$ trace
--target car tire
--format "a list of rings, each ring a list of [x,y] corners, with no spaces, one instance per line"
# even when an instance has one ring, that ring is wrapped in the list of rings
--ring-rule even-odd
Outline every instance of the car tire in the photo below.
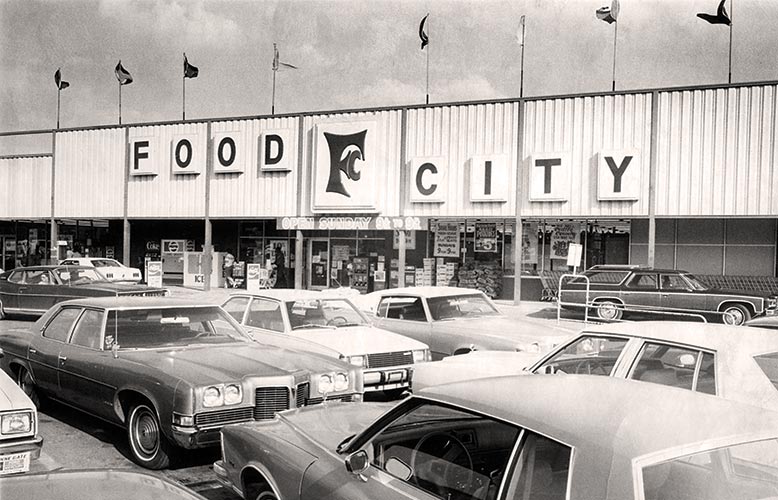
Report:
[[[623,315],[622,304],[618,302],[610,300],[603,300],[597,302],[595,305],[597,318],[606,321],[617,321],[621,319]]]
[[[170,465],[173,448],[162,432],[157,414],[153,406],[145,403],[140,403],[132,406],[127,419],[127,431],[131,454],[134,461],[139,465],[148,469],[156,470],[165,468]]]
[[[721,312],[729,314],[723,314],[721,319],[724,324],[739,326],[743,325],[747,321],[751,319],[751,315],[749,309],[743,305],[739,304],[727,304],[722,308]]]
[[[274,492],[269,487],[265,486],[257,495],[254,500],[278,500],[278,498]]]
[[[17,371],[16,383],[34,404],[37,409],[41,409],[42,398],[39,393],[31,374],[26,368],[22,367]]]

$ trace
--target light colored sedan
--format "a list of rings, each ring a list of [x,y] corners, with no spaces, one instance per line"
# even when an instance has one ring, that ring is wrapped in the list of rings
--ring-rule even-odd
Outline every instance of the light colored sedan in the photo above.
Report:
[[[372,404],[350,405],[336,404],[279,413],[273,421],[229,426],[222,430],[223,459],[213,465],[218,479],[247,499],[433,500],[438,499],[463,500],[647,500],[670,499],[701,500],[736,500],[775,499],[778,495],[778,413],[706,395],[634,381],[579,375],[538,377],[499,377],[453,384],[429,389],[389,408]]]
[[[480,350],[498,350],[543,353],[570,337],[574,332],[547,322],[519,321],[505,317],[482,291],[472,289],[440,286],[436,287],[410,287],[385,290],[366,295],[362,302],[363,310],[373,311],[371,318],[376,326],[416,339],[429,345],[434,359]]]
[[[100,274],[104,276],[107,281],[138,283],[143,279],[139,269],[128,267],[116,260],[111,258],[82,257],[80,258],[71,258],[60,261],[60,265],[88,266],[96,268]]]
[[[689,322],[646,321],[641,322],[609,324],[589,327],[545,356],[533,358],[520,353],[480,352],[428,364],[413,371],[413,391],[440,384],[498,375],[553,373],[588,374],[640,380],[717,395],[734,400],[778,410],[778,337],[774,330]]]
[[[397,395],[410,386],[410,368],[430,360],[429,348],[425,343],[373,326],[348,298],[338,293],[284,289],[234,294],[222,305],[224,309],[252,332],[255,339],[262,343],[309,352],[313,352],[347,360],[350,364],[364,368],[364,387],[366,392],[387,391]]]
[[[43,439],[38,433],[38,422],[36,405],[10,377],[0,370],[0,476],[16,473],[26,472],[30,470],[32,461],[37,460],[40,455]],[[17,375],[19,385],[23,387],[28,381]],[[0,348],[0,357],[4,356]]]

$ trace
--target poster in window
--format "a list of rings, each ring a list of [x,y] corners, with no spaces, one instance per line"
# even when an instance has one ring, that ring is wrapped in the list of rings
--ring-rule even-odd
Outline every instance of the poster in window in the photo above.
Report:
[[[416,234],[415,230],[405,230],[405,244],[406,250],[416,250]],[[399,249],[399,239],[400,231],[394,229],[393,246],[394,251]]]
[[[555,226],[550,239],[550,259],[558,259],[567,260],[569,247],[570,243],[578,243],[580,232],[580,224],[574,223],[562,223]]]
[[[523,225],[522,240],[522,255],[521,260],[522,264],[538,264],[538,228],[536,223],[531,223]]]
[[[455,222],[439,222],[435,233],[434,246],[434,257],[450,257],[459,258],[460,249],[459,228],[459,224]]]
[[[474,251],[484,253],[492,253],[497,251],[497,223],[475,223],[475,244]]]

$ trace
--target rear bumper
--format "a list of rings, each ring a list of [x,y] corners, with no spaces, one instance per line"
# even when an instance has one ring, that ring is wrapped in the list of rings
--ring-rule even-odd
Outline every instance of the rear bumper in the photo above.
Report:
[[[363,375],[365,393],[372,392],[398,389],[402,389],[410,387],[411,371],[411,367],[405,366],[400,367],[387,367],[376,370],[367,369]]]

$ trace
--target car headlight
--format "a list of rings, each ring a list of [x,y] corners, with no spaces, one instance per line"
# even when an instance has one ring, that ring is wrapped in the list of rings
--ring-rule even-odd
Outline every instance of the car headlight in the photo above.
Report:
[[[427,349],[423,349],[425,350],[414,350],[413,353],[413,361],[414,363],[418,363],[422,362],[429,361],[430,357],[429,350]]]
[[[4,435],[9,435],[27,433],[32,430],[32,421],[33,421],[31,412],[19,412],[15,413],[4,414],[0,418],[0,432]]]
[[[324,374],[319,377],[318,384],[318,392],[321,394],[326,394],[334,391],[334,383],[333,376],[329,374]]]
[[[224,393],[224,405],[233,405],[238,404],[242,402],[242,389],[240,385],[234,384],[229,384],[225,386]]]
[[[347,357],[347,359],[348,363],[354,366],[362,367],[366,367],[366,356],[362,355],[353,355],[355,356],[351,356]]]
[[[203,393],[203,407],[213,407],[222,406],[224,402],[223,394],[219,387],[211,386],[205,389]]]
[[[334,387],[335,391],[342,391],[346,390],[349,386],[349,381],[348,374],[344,372],[339,372],[334,375]]]

